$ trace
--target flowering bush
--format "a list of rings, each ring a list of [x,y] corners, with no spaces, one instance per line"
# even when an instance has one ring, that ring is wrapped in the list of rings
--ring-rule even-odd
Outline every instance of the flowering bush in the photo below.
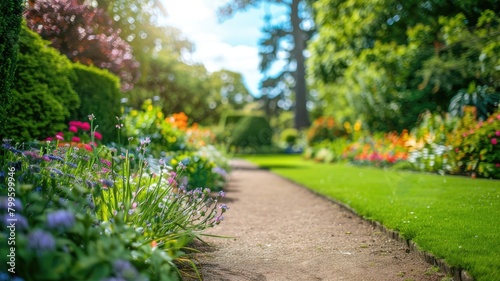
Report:
[[[160,107],[153,105],[151,100],[146,100],[143,106],[143,110],[132,110],[123,120],[124,125],[123,129],[125,136],[129,138],[131,146],[139,147],[141,138],[149,138],[152,144],[148,148],[150,152],[157,156],[163,151],[176,151],[186,149],[186,134],[176,126],[175,122],[173,123],[170,117],[165,117]]]
[[[448,173],[452,172],[455,168],[456,162],[453,157],[449,157],[453,147],[450,141],[456,133],[456,129],[458,125],[458,119],[446,115],[432,114],[429,112],[423,114],[422,122],[412,131],[410,136],[406,143],[409,152],[409,156],[408,160],[412,165],[415,170],[431,172]]]
[[[489,116],[487,120],[483,122],[468,123],[469,127],[464,126],[461,131],[462,138],[455,140],[455,146],[453,151],[458,165],[457,172],[468,174],[472,176],[478,176],[500,178],[500,112],[496,112]]]
[[[339,137],[346,136],[346,131],[343,126],[342,126],[335,121],[333,117],[320,117],[314,121],[307,133],[307,141],[309,145],[320,142],[326,140],[333,140]]]
[[[74,120],[68,123],[68,132],[58,132],[55,136],[46,138],[45,141],[53,141],[57,142],[58,146],[64,146],[68,145],[86,149],[86,150],[91,151],[93,147],[97,147],[102,140],[102,134],[95,130],[96,129],[91,130],[91,126],[89,122],[83,122]],[[93,115],[90,115],[91,118],[94,119]]]
[[[379,166],[383,167],[392,165],[400,161],[405,161],[408,157],[407,149],[405,147],[405,143],[408,138],[408,131],[403,131],[400,135],[396,132],[374,135],[369,135],[360,139],[356,142],[347,145],[343,152],[343,158],[357,164]]]
[[[174,169],[161,162],[159,173],[152,172],[145,156],[147,141],[140,144],[141,162],[135,167],[129,153],[103,147],[89,151],[70,146],[57,147],[50,142],[40,147],[34,146],[23,151],[5,142],[1,151],[0,174],[0,212],[4,221],[3,226],[8,226],[7,218],[16,218],[15,247],[15,270],[9,271],[8,255],[1,256],[0,272],[28,280],[176,280],[181,273],[177,265],[188,260],[182,250],[188,242],[199,236],[204,229],[219,224],[223,218],[222,214],[228,209],[225,204],[216,205],[219,196],[212,198],[209,189],[195,189],[187,192],[181,181],[182,174],[190,167],[180,164]],[[2,253],[8,253],[11,247],[6,243],[1,243]],[[9,237],[10,230],[4,227],[0,235],[5,238]],[[7,182],[14,182],[14,192],[9,192]]]

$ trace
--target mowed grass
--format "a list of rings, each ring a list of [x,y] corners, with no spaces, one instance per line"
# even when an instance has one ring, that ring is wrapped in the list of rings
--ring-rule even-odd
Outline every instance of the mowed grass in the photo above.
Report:
[[[446,260],[449,265],[465,269],[478,281],[489,281],[500,280],[500,180],[474,179],[456,176],[443,176],[431,174],[399,171],[366,167],[358,167],[346,164],[328,164],[316,163],[296,155],[251,155],[244,158],[326,196],[341,201],[356,210],[358,214],[368,219],[378,221],[387,227],[398,231],[406,238],[415,242],[421,249]]]

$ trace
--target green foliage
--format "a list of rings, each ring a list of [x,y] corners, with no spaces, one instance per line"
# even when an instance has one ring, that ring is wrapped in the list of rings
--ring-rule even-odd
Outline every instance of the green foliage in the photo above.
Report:
[[[401,130],[415,126],[419,114],[427,110],[434,112],[443,112],[447,109],[451,99],[461,89],[466,89],[470,83],[487,86],[489,92],[500,92],[500,77],[495,69],[499,61],[498,53],[500,32],[499,15],[492,11],[499,11],[498,1],[456,1],[451,4],[444,1],[429,1],[425,5],[418,1],[375,1],[368,3],[362,0],[321,0],[314,2],[319,36],[309,45],[308,73],[312,88],[318,91],[323,103],[323,114],[332,116],[340,120],[351,120],[362,119],[369,129],[376,131]]]
[[[282,131],[280,135],[280,139],[281,141],[286,143],[288,146],[292,146],[296,143],[299,136],[299,133],[297,129],[293,128],[287,128]]]
[[[258,149],[261,146],[272,145],[273,130],[270,125],[268,120],[264,116],[254,115],[245,115],[240,118],[233,126],[229,125],[225,126],[223,130],[230,132],[230,145],[240,148],[250,147]]]
[[[4,130],[4,137],[21,141],[39,139],[52,135],[65,128],[66,121],[78,107],[80,102],[78,96],[71,86],[71,82],[76,78],[71,70],[71,62],[56,50],[52,48],[35,33],[23,26],[21,30],[19,42],[19,51],[16,75],[12,89],[12,98]]]
[[[123,120],[124,126],[124,133],[126,138],[131,138],[130,145],[134,146],[138,146],[144,139],[149,138],[153,144],[148,149],[152,154],[157,156],[161,155],[161,152],[176,151],[186,149],[185,134],[184,132],[175,128],[171,123],[166,121],[161,107],[153,105],[151,100],[146,100],[142,110],[132,110]]]
[[[486,86],[475,86],[475,83],[470,83],[468,90],[462,89],[451,99],[448,111],[449,111],[452,116],[463,116],[463,111],[464,107],[468,106],[472,106],[476,107],[477,111],[477,116],[480,120],[484,120],[498,108],[498,104],[500,100],[500,93],[492,93],[488,92],[489,88]]]
[[[341,164],[327,165],[304,160],[299,156],[275,155],[266,156],[252,155],[246,158],[261,166],[269,167],[272,171],[297,182],[317,192],[340,201],[356,210],[359,215],[371,220],[378,221],[388,228],[398,230],[404,238],[413,240],[422,250],[431,253],[438,258],[443,259],[453,267],[466,269],[475,280],[482,281],[497,280],[500,275],[500,262],[498,258],[500,250],[500,226],[497,222],[500,215],[500,181],[449,176],[443,176],[421,173],[393,171],[388,169],[378,169]]]
[[[176,112],[185,112],[195,122],[202,124],[213,124],[217,122],[224,111],[242,108],[245,103],[253,99],[243,83],[241,75],[234,72],[223,70],[210,74],[203,65],[196,64],[192,65],[181,61],[176,57],[170,54],[151,58],[148,62],[149,66],[148,71],[136,85],[136,89],[126,93],[129,101],[128,106],[138,109],[146,99],[152,99],[162,105],[162,113],[166,115]]]
[[[98,129],[102,134],[106,143],[117,141],[116,125],[120,122],[116,118],[121,116],[121,106],[120,102],[121,96],[119,78],[106,71],[90,66],[86,66],[79,64],[74,64],[72,68],[76,77],[72,84],[73,89],[77,92],[81,103],[80,107],[70,116],[74,120],[86,120],[88,115],[93,114],[98,117],[94,124],[99,125]]]
[[[22,16],[23,6],[23,0],[5,0],[0,3],[0,14],[2,15],[0,18],[0,77],[3,77],[0,81],[0,137],[7,135],[3,132],[7,115],[8,105],[10,104],[11,96],[11,87],[13,82],[16,65],[18,49],[18,42]]]

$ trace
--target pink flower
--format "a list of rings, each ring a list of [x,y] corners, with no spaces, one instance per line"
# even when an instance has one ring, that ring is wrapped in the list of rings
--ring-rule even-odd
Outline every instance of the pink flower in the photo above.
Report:
[[[96,132],[98,131],[94,132],[94,135],[96,139],[101,140],[102,139],[102,135],[98,132]]]
[[[496,163],[495,166],[496,168],[500,168],[500,163]]]
[[[80,125],[80,129],[84,130],[85,131],[91,130],[90,129],[90,124],[87,122],[82,122]]]
[[[52,141],[54,138],[52,137],[48,137],[44,140],[48,141]]]
[[[71,141],[74,142],[79,142],[82,140],[78,137],[72,137]]]
[[[499,113],[496,117],[499,121],[500,119],[500,115]]]
[[[58,134],[54,137],[58,140],[61,141],[65,140],[64,139],[63,136]]]
[[[62,136],[60,137],[64,136],[64,133],[63,132],[60,132],[56,133],[56,136]]]
[[[496,136],[500,136],[500,130],[498,131],[496,131],[495,134]]]
[[[495,138],[492,138],[491,140],[491,144],[496,145],[498,142],[499,141]]]
[[[467,137],[467,133],[463,133],[462,135],[463,137]]]
[[[69,129],[70,132],[76,133],[78,130],[79,129],[75,126],[70,126]]]
[[[70,121],[69,124],[69,126],[74,126],[78,128],[81,126],[81,122],[79,121]]]
[[[92,147],[88,144],[84,144],[84,148],[89,151],[92,151]]]

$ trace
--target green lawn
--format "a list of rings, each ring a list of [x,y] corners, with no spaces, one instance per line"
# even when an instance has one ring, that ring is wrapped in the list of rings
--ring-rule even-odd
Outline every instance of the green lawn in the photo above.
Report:
[[[296,155],[252,155],[243,157],[248,160],[303,185],[317,192],[345,203],[357,211],[363,217],[380,222],[390,229],[398,230],[405,238],[413,240],[422,249],[433,254],[438,258],[444,258],[449,265],[465,269],[478,281],[487,281],[500,280],[500,181],[453,176],[443,176],[431,174],[396,171],[365,167],[357,167],[345,164],[323,164],[305,160]]]

